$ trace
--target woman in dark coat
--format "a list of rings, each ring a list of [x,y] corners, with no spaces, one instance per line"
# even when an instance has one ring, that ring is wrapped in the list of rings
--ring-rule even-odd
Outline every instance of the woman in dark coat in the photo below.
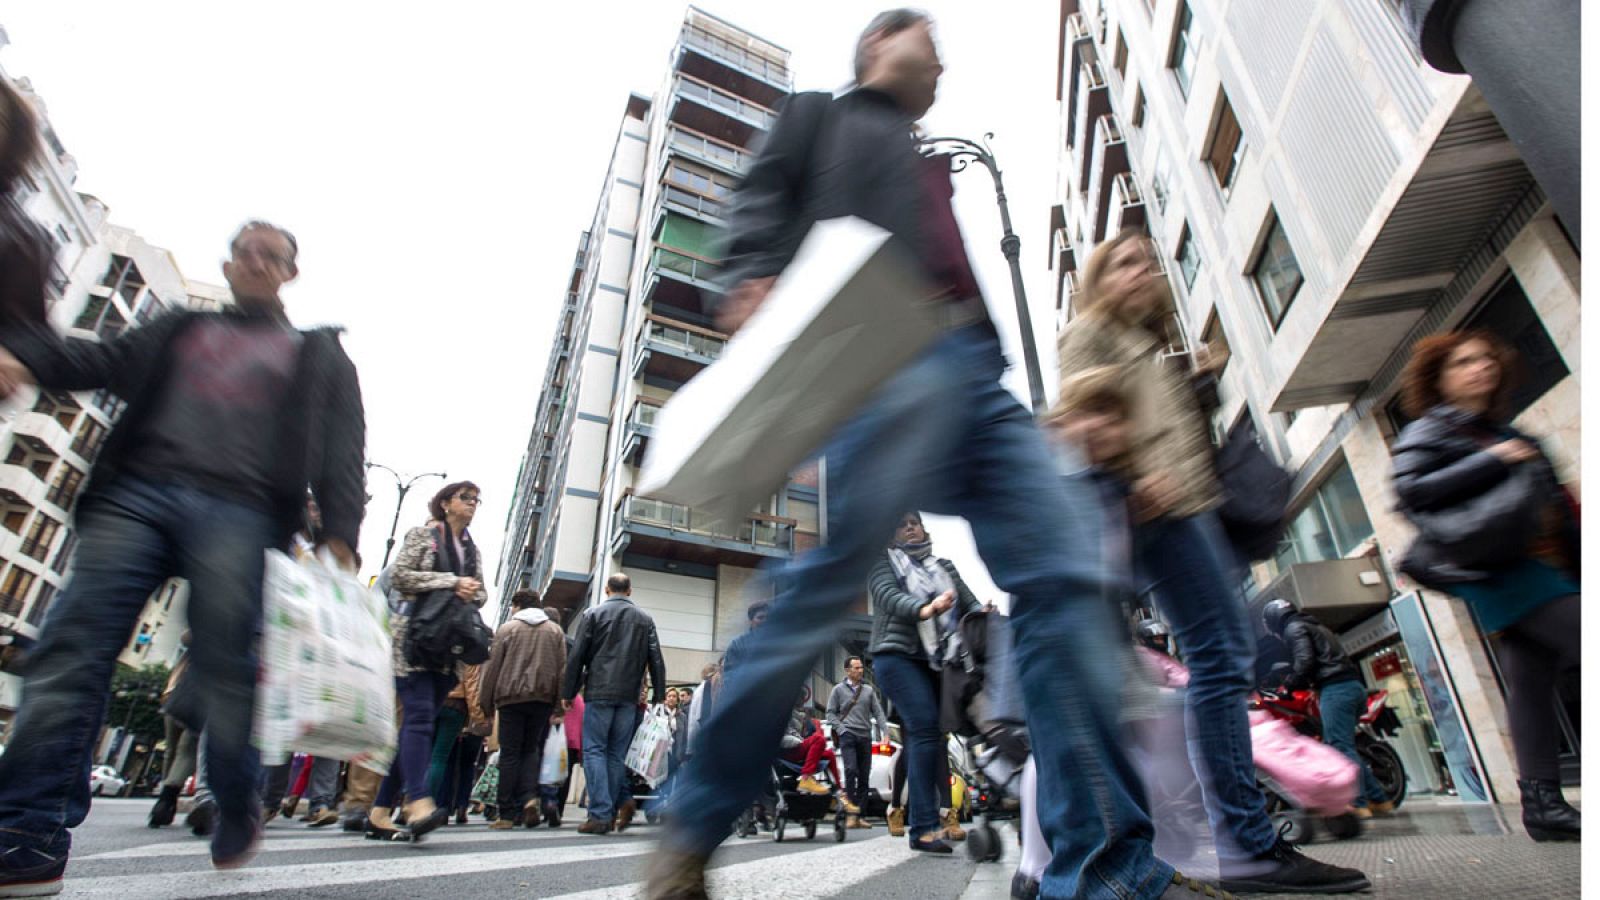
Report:
[[[1458,595],[1472,608],[1484,633],[1494,640],[1507,687],[1508,718],[1519,771],[1525,829],[1536,840],[1578,840],[1581,817],[1561,796],[1558,761],[1559,735],[1555,704],[1558,676],[1579,665],[1581,631],[1576,512],[1537,441],[1508,424],[1503,413],[1515,356],[1499,338],[1483,330],[1434,335],[1417,343],[1403,377],[1403,403],[1408,414],[1419,417],[1403,430],[1394,447],[1394,484],[1402,511],[1418,526],[1419,536],[1402,561],[1402,569],[1423,585]]]

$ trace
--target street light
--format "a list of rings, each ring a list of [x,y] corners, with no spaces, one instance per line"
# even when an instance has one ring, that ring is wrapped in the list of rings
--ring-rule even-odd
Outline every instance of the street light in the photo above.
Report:
[[[1022,340],[1022,347],[1033,412],[1037,415],[1044,411],[1045,398],[1041,370],[1019,262],[1020,238],[1013,232],[1001,172],[987,142],[995,136],[990,132],[985,134],[982,143],[958,137],[929,137],[920,142],[919,151],[927,157],[942,156],[949,159],[952,173],[964,171],[972,161],[979,162],[989,170],[993,178],[1003,231],[1000,245],[1009,265]]]
[[[430,477],[437,477],[447,480],[448,476],[444,473],[424,473],[407,479],[400,473],[384,465],[368,461],[363,464],[368,470],[381,469],[389,473],[394,477],[398,490],[398,500],[382,564],[380,569],[386,569],[395,543],[399,517],[405,498],[413,486],[420,480]]]

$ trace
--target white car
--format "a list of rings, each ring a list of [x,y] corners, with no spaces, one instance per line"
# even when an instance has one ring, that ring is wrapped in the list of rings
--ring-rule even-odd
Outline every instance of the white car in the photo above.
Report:
[[[126,780],[119,775],[115,769],[107,765],[98,765],[91,770],[91,793],[95,796],[102,796],[106,795],[115,796],[121,793],[127,784]]]

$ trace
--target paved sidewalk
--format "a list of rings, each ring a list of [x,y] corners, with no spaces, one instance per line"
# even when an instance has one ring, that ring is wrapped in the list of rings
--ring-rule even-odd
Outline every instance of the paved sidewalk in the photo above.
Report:
[[[1474,807],[1451,800],[1413,798],[1393,818],[1369,820],[1367,832],[1358,840],[1338,842],[1322,839],[1305,848],[1308,854],[1321,861],[1362,869],[1373,883],[1372,892],[1360,896],[1418,900],[1455,900],[1465,897],[1579,898],[1581,883],[1581,843],[1535,843],[1520,828],[1519,807]],[[1006,900],[1018,856],[1014,832],[1005,833],[1006,856],[1000,863],[980,865],[962,900]],[[1281,895],[1248,895],[1262,899]]]

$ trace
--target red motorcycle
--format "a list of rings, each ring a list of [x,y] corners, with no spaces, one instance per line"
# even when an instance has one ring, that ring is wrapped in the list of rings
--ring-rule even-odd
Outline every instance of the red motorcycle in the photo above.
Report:
[[[1387,690],[1368,692],[1366,709],[1357,722],[1356,749],[1378,782],[1388,800],[1398,809],[1406,796],[1406,774],[1400,756],[1386,741],[1398,731],[1401,724],[1397,715],[1387,704]],[[1271,689],[1264,686],[1258,689],[1251,703],[1251,709],[1260,709],[1288,722],[1303,734],[1322,740],[1322,722],[1317,694],[1308,690]]]

